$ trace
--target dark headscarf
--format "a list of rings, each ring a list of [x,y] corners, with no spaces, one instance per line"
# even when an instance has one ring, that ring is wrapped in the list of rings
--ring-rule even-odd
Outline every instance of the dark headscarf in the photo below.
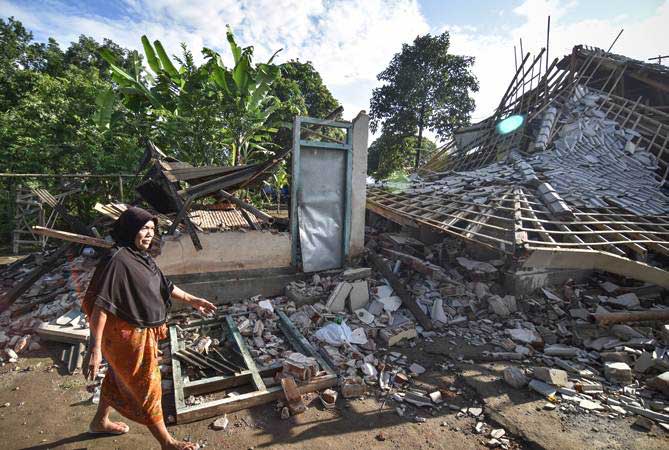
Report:
[[[90,318],[95,305],[138,327],[154,327],[163,324],[167,317],[167,312],[171,304],[170,297],[174,286],[162,273],[151,256],[145,252],[134,247],[134,239],[140,229],[151,219],[157,224],[156,218],[141,208],[133,207],[123,212],[114,224],[112,233],[117,245],[99,262],[84,298],[82,309]]]
[[[122,213],[113,225],[111,234],[116,243],[119,247],[129,247],[134,245],[134,241],[137,234],[149,220],[154,221],[154,225],[158,228],[158,221],[156,217],[144,209],[137,207],[131,207]]]

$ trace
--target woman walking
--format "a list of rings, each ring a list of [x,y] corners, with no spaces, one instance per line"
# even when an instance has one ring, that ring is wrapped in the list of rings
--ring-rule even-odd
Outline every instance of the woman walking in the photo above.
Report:
[[[99,406],[89,428],[89,433],[124,434],[130,430],[124,422],[113,422],[108,418],[112,408],[127,418],[146,426],[164,449],[195,449],[195,444],[176,440],[167,432],[162,412],[161,377],[158,364],[158,341],[167,336],[166,319],[172,299],[187,303],[203,314],[210,314],[216,311],[216,306],[204,299],[188,294],[174,285],[165,277],[147,252],[157,228],[157,219],[142,208],[133,207],[123,212],[114,225],[112,235],[116,245],[97,266],[83,301],[82,309],[89,319],[91,333],[88,353],[83,373],[89,380],[95,380],[103,355],[109,366],[102,385]]]

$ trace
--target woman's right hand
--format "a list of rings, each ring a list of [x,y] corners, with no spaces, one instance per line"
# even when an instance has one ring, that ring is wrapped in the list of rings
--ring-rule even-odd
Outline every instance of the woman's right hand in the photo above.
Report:
[[[88,350],[84,360],[83,369],[83,373],[86,379],[91,381],[95,381],[102,360],[102,356],[100,347],[93,347]]]

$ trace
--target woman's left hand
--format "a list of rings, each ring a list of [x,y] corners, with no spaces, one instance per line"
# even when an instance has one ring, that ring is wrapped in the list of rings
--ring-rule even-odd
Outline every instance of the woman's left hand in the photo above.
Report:
[[[213,304],[205,299],[197,297],[195,297],[190,301],[190,305],[194,308],[200,313],[204,315],[210,315],[215,313],[217,309],[216,305]]]

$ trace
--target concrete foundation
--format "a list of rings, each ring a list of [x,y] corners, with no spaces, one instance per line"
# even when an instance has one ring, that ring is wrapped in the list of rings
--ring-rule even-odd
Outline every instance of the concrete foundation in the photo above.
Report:
[[[190,237],[186,234],[173,238],[167,237],[163,242],[161,255],[154,259],[165,275],[171,276],[175,275],[205,273],[255,270],[288,267],[291,263],[291,242],[289,233],[274,233],[267,231],[229,231],[213,233],[197,233],[204,248],[198,252],[193,246]]]
[[[592,270],[571,269],[520,269],[514,272],[508,272],[504,274],[504,284],[507,289],[515,295],[524,295],[529,294],[536,290],[549,285],[561,285],[570,279],[579,282],[591,277],[593,272]]]
[[[258,295],[266,297],[276,296],[284,294],[286,286],[293,281],[306,280],[310,276],[303,273],[296,273],[292,267],[282,267],[284,268],[262,269],[209,273],[189,274],[171,276],[170,279],[178,286],[191,294],[205,298],[216,304],[229,304]],[[180,302],[174,302],[173,310],[180,310],[188,307]]]

